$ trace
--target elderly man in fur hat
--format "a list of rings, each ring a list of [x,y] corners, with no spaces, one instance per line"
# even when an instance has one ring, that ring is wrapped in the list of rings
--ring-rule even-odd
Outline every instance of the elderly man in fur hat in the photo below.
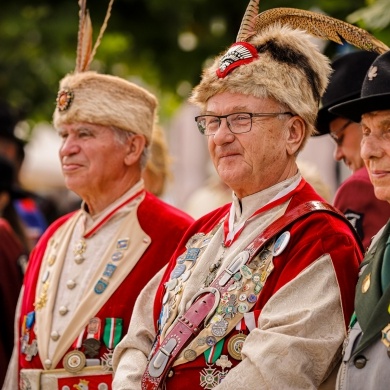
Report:
[[[22,389],[69,389],[73,388],[110,389],[112,378],[112,351],[121,338],[123,329],[127,329],[135,300],[144,286],[166,263],[192,219],[185,214],[161,201],[146,191],[141,175],[146,163],[155,120],[156,98],[146,90],[121,78],[85,71],[68,75],[61,81],[53,123],[63,141],[59,154],[66,186],[83,198],[81,209],[56,221],[49,227],[31,255],[21,296],[17,323],[18,335],[15,345],[13,361],[9,368],[5,389],[16,389],[18,379]]]
[[[358,268],[362,255],[356,233],[343,216],[326,203],[301,176],[296,163],[297,155],[314,130],[319,101],[326,87],[330,70],[329,60],[317,50],[305,32],[276,24],[258,32],[245,41],[239,41],[215,60],[193,92],[191,101],[201,107],[202,115],[195,117],[200,133],[207,137],[209,152],[219,176],[233,190],[233,201],[201,218],[190,227],[165,270],[161,271],[146,287],[137,299],[127,336],[119,343],[114,353],[114,389],[315,389],[325,383],[341,358],[341,347],[353,308],[353,299]]]
[[[372,389],[385,389],[389,387],[390,379],[389,365],[390,349],[390,308],[389,304],[390,290],[390,222],[387,222],[383,228],[376,234],[366,254],[360,270],[355,299],[355,312],[351,320],[347,339],[344,345],[343,359],[337,383],[337,389],[349,390]],[[360,97],[329,108],[331,113],[355,122],[360,122],[362,134],[361,153],[377,198],[390,203],[390,50],[377,58],[369,69],[364,80]]]

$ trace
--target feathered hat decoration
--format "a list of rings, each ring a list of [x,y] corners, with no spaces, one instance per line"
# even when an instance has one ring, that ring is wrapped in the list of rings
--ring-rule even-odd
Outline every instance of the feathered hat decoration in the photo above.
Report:
[[[270,97],[287,106],[289,110],[302,117],[307,124],[306,139],[316,132],[315,123],[320,99],[326,88],[331,70],[329,59],[321,53],[312,41],[311,36],[342,43],[342,39],[361,49],[382,52],[389,50],[386,45],[361,28],[319,13],[290,8],[277,8],[268,10],[258,14],[260,0],[250,0],[246,10],[235,42],[229,49],[218,56],[210,67],[204,70],[200,84],[194,88],[190,101],[204,110],[209,98],[225,91],[261,97]]]
[[[62,79],[56,101],[56,107],[53,117],[54,127],[59,128],[62,124],[76,122],[86,122],[113,127],[145,136],[147,143],[151,140],[153,125],[154,127],[157,104],[156,97],[144,89],[119,77],[100,74],[89,70],[90,67],[107,26],[114,0],[110,0],[105,17],[95,44],[93,46],[92,25],[89,13],[86,7],[86,0],[79,0],[79,24],[76,63],[75,71]]]
[[[335,18],[320,13],[292,8],[275,8],[264,11],[257,15],[259,7],[260,0],[251,0],[244,15],[236,41],[247,41],[251,36],[273,24],[278,23],[282,25],[288,25],[293,28],[304,30],[315,37],[330,40],[342,45],[342,39],[360,49],[370,51],[375,51],[382,54],[390,48],[365,30]]]
[[[76,67],[75,72],[81,72],[88,71],[91,63],[92,62],[107,26],[111,13],[112,7],[114,0],[110,0],[106,14],[98,36],[94,46],[92,49],[93,35],[93,31],[89,11],[86,7],[87,0],[79,0],[79,22],[78,39],[77,48]]]

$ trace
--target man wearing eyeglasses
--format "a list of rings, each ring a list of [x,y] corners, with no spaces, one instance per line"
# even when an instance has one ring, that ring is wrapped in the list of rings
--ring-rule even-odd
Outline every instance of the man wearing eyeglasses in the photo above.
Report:
[[[328,111],[332,106],[360,96],[361,87],[365,76],[370,66],[377,56],[376,53],[361,51],[346,54],[335,59],[332,64],[333,72],[327,89],[322,99],[322,107],[318,112],[317,125],[318,135],[329,134],[335,142],[334,157],[336,161],[343,161],[348,168],[352,171],[352,175],[343,182],[336,193],[333,205],[342,211],[355,228],[362,240],[364,248],[368,247],[372,238],[390,217],[390,204],[375,197],[374,190],[360,153],[360,146],[362,135],[360,124],[333,114]]]
[[[237,42],[205,70],[201,83],[194,90],[190,100],[201,108],[201,115],[195,118],[200,133],[206,137],[211,158],[220,178],[233,190],[233,201],[201,218],[190,227],[165,270],[157,275],[139,295],[127,335],[114,351],[114,375],[113,389],[278,389],[313,389],[324,384],[337,363],[351,313],[358,266],[362,256],[355,233],[342,214],[323,211],[313,212],[287,222],[286,218],[307,208],[322,208],[321,198],[301,176],[296,164],[296,157],[313,131],[320,98],[325,90],[330,69],[327,58],[320,53],[304,32],[276,25],[265,31],[258,32],[247,42]],[[273,231],[265,245],[261,246],[267,229],[274,228],[277,220],[280,228]]]

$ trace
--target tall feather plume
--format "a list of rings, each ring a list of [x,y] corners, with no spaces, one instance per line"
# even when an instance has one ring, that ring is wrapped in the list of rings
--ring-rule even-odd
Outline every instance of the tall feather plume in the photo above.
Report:
[[[241,23],[239,31],[237,35],[236,42],[240,42],[245,40],[255,33],[255,29],[254,20],[258,13],[259,9],[259,4],[260,0],[250,0]]]
[[[289,25],[293,28],[298,28],[304,30],[318,38],[327,39],[342,44],[342,39],[360,49],[370,51],[375,51],[381,54],[389,50],[389,47],[369,33],[365,30],[348,23],[326,15],[310,11],[287,8],[275,8],[263,12],[256,16],[254,22],[255,30],[259,31],[276,22]]]
[[[79,25],[77,49],[76,66],[75,72],[83,72],[88,70],[91,63],[92,62],[102,38],[111,14],[112,5],[115,0],[110,0],[103,24],[102,25],[97,39],[92,49],[93,33],[92,25],[89,13],[86,7],[86,0],[79,0],[79,5],[80,9],[79,14]]]

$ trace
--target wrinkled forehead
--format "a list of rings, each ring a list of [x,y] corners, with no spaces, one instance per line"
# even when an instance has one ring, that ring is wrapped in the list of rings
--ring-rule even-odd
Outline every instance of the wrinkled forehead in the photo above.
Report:
[[[361,120],[361,124],[363,125],[367,125],[369,123],[374,123],[383,127],[388,127],[390,131],[390,109],[386,110],[383,110],[373,111],[366,113],[362,114]]]

